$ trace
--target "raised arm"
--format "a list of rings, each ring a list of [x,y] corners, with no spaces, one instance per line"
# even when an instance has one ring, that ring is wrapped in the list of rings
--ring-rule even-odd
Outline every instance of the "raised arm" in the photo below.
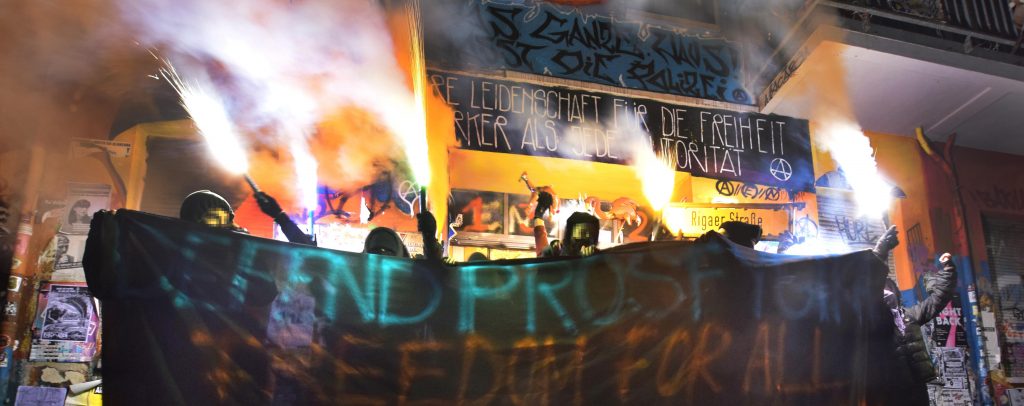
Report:
[[[952,260],[952,256],[948,253],[944,253],[940,258],[941,270],[936,275],[926,282],[926,288],[928,295],[924,300],[907,309],[906,314],[920,324],[923,324],[935,318],[946,306],[951,300],[956,288],[957,276],[955,265]]]
[[[260,192],[254,195],[262,212],[271,217],[280,226],[282,231],[290,242],[305,245],[316,246],[314,239],[302,231],[288,216],[282,209],[276,200],[272,197],[264,192]]]
[[[544,251],[548,246],[548,234],[544,219],[544,215],[551,210],[554,200],[552,194],[546,191],[537,191],[535,194],[536,203],[531,220],[533,227],[533,232],[535,240],[535,249],[537,257],[542,256]]]

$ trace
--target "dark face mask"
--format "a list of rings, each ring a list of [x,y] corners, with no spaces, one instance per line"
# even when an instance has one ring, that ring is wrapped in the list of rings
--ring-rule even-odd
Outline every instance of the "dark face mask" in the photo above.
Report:
[[[565,254],[574,256],[579,255],[583,248],[589,246],[595,246],[598,235],[598,230],[592,224],[584,223],[572,224],[572,227],[569,231],[569,237],[564,243]]]

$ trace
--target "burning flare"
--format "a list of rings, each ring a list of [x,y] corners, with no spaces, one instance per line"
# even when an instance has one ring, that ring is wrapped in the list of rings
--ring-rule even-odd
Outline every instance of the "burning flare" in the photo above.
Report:
[[[641,180],[644,195],[653,210],[659,213],[671,199],[675,184],[676,173],[670,160],[659,157],[650,148],[638,148],[634,160],[635,175]]]
[[[182,79],[169,61],[164,60],[164,66],[159,73],[168,81],[179,95],[181,100],[181,104],[189,114],[200,133],[204,138],[211,153],[217,162],[227,171],[237,174],[245,174],[249,168],[248,161],[245,151],[236,133],[235,127],[229,116],[222,98],[214,89],[205,75],[198,75],[188,80]]]
[[[293,139],[290,146],[291,153],[294,160],[296,175],[298,183],[297,188],[299,193],[301,205],[309,211],[314,211],[317,207],[319,199],[317,174],[318,166],[317,162],[309,151],[308,146],[302,139]]]
[[[889,209],[892,199],[892,187],[879,173],[873,151],[869,140],[857,126],[851,123],[840,121],[830,121],[822,126],[822,141],[827,147],[833,158],[843,170],[845,177],[854,192],[859,215],[878,218]]]
[[[426,120],[425,80],[426,72],[424,58],[422,30],[418,22],[419,11],[417,2],[413,1],[411,6],[414,11],[409,13],[411,40],[411,64],[410,68],[414,94],[413,101],[415,105],[412,109],[413,113],[406,123],[406,127],[399,132],[404,135],[404,144],[406,156],[416,182],[420,185],[425,186],[429,185],[431,180],[430,166],[427,145]]]

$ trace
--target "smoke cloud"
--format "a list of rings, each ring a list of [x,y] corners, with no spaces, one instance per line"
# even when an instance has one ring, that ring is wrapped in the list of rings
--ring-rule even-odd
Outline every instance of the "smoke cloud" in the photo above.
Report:
[[[250,161],[250,172],[261,186],[291,208],[309,205],[317,180],[336,189],[354,189],[373,182],[381,171],[410,171],[406,163],[411,144],[425,157],[424,127],[409,83],[409,73],[401,67],[395,57],[410,50],[395,48],[386,10],[375,0],[260,0],[243,2],[135,0],[104,0],[100,1],[22,2],[8,3],[0,17],[0,99],[0,152],[45,140],[62,147],[70,137],[104,138],[125,128],[115,129],[127,108],[139,118],[156,120],[185,118],[184,112],[173,104],[155,105],[142,94],[166,92],[168,86],[158,74],[163,58],[171,62],[184,80],[208,77],[211,91],[217,93],[238,129]]]

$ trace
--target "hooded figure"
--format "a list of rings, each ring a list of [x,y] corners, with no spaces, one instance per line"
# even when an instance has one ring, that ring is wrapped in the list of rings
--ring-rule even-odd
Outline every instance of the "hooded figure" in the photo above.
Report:
[[[189,194],[182,202],[179,214],[181,220],[204,225],[216,228],[226,228],[238,231],[240,228],[234,224],[234,212],[230,205],[224,198],[217,194],[208,190],[201,190]]]
[[[895,324],[895,351],[894,370],[889,372],[893,375],[888,381],[903,387],[899,396],[906,396],[900,400],[898,404],[917,405],[929,405],[926,384],[937,379],[937,373],[929,355],[921,329],[922,325],[935,318],[951,300],[956,287],[957,273],[950,254],[944,253],[940,258],[942,269],[926,281],[927,297],[909,308],[903,306],[899,288],[893,280],[887,278],[883,292],[883,301],[889,308]],[[897,230],[893,225],[878,241],[873,251],[880,260],[886,261],[890,251],[898,245]]]
[[[720,224],[719,233],[731,241],[735,243],[752,249],[760,240],[763,232],[761,227],[759,226],[737,221],[728,221]]]
[[[586,251],[597,249],[600,226],[600,222],[598,218],[587,213],[581,212],[575,212],[567,219],[563,239],[561,243],[561,256],[579,256],[590,253]]]
[[[410,255],[399,235],[392,229],[385,227],[378,227],[370,231],[365,240],[363,253],[393,256],[405,258],[409,258]]]

